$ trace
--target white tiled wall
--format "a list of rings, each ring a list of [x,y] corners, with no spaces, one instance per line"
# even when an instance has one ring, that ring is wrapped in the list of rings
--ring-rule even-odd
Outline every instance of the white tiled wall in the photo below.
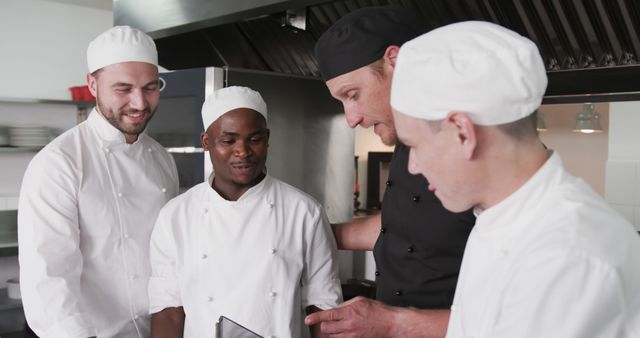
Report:
[[[608,159],[606,169],[606,181],[605,198],[610,204],[640,230],[640,110],[640,100],[631,102],[615,102],[610,104],[609,116],[610,122],[609,144]]]

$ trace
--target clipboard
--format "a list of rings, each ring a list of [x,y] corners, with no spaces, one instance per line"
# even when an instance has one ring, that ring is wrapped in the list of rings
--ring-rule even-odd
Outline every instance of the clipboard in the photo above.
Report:
[[[250,330],[228,318],[224,316],[220,316],[216,323],[216,338],[263,338],[263,337]]]

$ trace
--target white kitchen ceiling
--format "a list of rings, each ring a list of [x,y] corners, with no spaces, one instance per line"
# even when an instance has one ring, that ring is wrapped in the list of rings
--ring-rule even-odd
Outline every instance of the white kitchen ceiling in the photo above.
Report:
[[[112,10],[113,6],[113,0],[45,0],[48,1],[62,3],[71,4],[79,6],[108,10]]]

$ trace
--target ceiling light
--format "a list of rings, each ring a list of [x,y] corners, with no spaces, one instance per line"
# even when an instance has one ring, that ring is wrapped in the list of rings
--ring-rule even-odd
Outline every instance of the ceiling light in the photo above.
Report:
[[[600,117],[593,104],[591,103],[585,103],[583,111],[579,113],[576,117],[576,123],[573,131],[576,132],[588,133],[601,132],[603,131],[599,121]]]

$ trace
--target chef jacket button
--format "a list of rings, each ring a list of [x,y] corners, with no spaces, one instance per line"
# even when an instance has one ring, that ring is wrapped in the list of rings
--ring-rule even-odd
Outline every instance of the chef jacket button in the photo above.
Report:
[[[379,271],[375,271],[375,276],[380,276],[380,272]]]
[[[163,193],[166,193],[167,189],[163,187],[161,190]]]
[[[111,152],[110,151],[108,148],[104,148],[104,150],[107,154]]]
[[[277,249],[273,248],[271,250],[271,254],[275,254],[277,251]]]
[[[456,311],[457,309],[457,308],[456,304],[452,304],[451,307],[451,311]]]
[[[417,203],[418,202],[420,201],[420,197],[419,195],[416,195],[412,196],[412,201]]]
[[[204,208],[203,211],[204,213],[208,213],[208,208]]]
[[[134,320],[136,320],[140,318],[138,317],[140,316],[136,315],[134,316]]]
[[[152,152],[152,148],[148,148],[148,152]]]
[[[386,233],[386,227],[381,227],[381,232],[382,234]]]
[[[408,254],[409,253],[413,253],[414,252],[414,248],[413,246],[409,246],[407,249]]]
[[[399,290],[399,289],[395,291],[395,295],[398,296],[402,296],[402,290]]]
[[[212,297],[208,297],[207,301],[208,299],[208,302],[213,302],[214,298]]]
[[[387,186],[392,186],[392,184],[393,184],[391,180],[387,180],[386,183]]]
[[[271,297],[275,297],[276,296],[276,292],[273,291],[269,293],[270,298]]]
[[[123,238],[129,238],[129,234],[127,233],[126,232],[123,236],[125,237]]]
[[[124,195],[120,192],[118,192],[117,195],[118,197],[122,197]]]
[[[203,253],[202,255],[202,259],[204,259],[208,258],[208,255]]]

